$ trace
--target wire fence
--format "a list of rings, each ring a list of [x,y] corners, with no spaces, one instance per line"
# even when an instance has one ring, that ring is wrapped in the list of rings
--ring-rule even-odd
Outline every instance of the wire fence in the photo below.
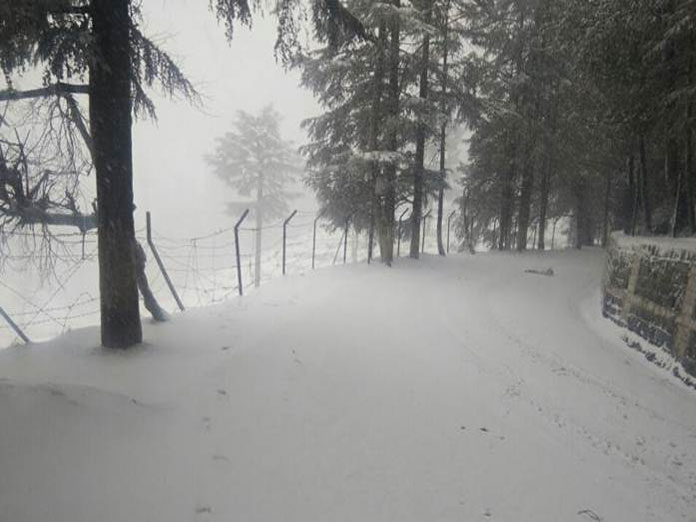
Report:
[[[261,285],[284,274],[297,274],[337,264],[365,262],[368,254],[367,233],[356,233],[353,228],[337,229],[330,227],[313,212],[299,210],[288,219],[282,219],[256,226],[254,219],[244,220],[237,228],[237,242],[234,226],[191,237],[177,237],[160,232],[155,218],[151,226],[138,229],[135,236],[147,252],[146,272],[152,290],[162,306],[171,312],[177,308],[177,297],[184,307],[199,307],[224,302],[240,294],[240,282],[245,293],[254,291],[256,284]],[[0,313],[6,320],[0,317],[0,348],[23,341],[21,331],[33,342],[52,338],[71,329],[99,324],[97,236],[95,230],[83,235],[79,233],[55,234],[51,237],[59,247],[45,254],[47,259],[37,264],[50,263],[50,277],[40,276],[32,269],[36,254],[6,255],[0,286]],[[426,240],[423,244],[426,251],[436,248],[432,220],[425,222]],[[37,289],[27,282],[40,280]],[[155,260],[158,255],[162,264],[163,271]],[[260,254],[256,260],[257,240]]]

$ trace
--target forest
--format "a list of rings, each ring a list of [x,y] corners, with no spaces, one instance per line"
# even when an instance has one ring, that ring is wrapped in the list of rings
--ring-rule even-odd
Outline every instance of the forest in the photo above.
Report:
[[[309,141],[301,147],[305,183],[315,192],[323,216],[339,229],[347,222],[369,235],[369,256],[391,266],[397,241],[408,241],[410,257],[420,256],[422,222],[428,211],[437,222],[438,254],[445,255],[446,200],[453,199],[457,208],[456,229],[460,249],[545,250],[553,243],[558,222],[569,223],[574,247],[605,245],[612,230],[632,235],[692,236],[696,231],[696,174],[694,170],[694,123],[696,31],[694,0],[277,0],[209,0],[199,8],[211,10],[232,46],[237,29],[266,15],[277,22],[276,59],[288,69],[300,72],[303,86],[314,94],[323,111],[303,122]],[[158,117],[151,93],[154,88],[186,103],[205,104],[197,88],[169,53],[142,31],[144,20],[138,0],[0,0],[0,60],[5,86],[0,92],[0,236],[3,242],[28,231],[49,235],[52,226],[69,226],[81,231],[97,229],[99,240],[100,293],[102,345],[121,349],[142,342],[138,293],[148,294],[139,277],[133,210],[132,127],[134,119]],[[287,145],[279,142],[277,154],[269,148],[270,163],[288,164]],[[16,76],[36,77],[35,89],[14,89]],[[94,174],[97,198],[85,204],[84,194]],[[398,227],[399,216],[407,215],[408,227]]]

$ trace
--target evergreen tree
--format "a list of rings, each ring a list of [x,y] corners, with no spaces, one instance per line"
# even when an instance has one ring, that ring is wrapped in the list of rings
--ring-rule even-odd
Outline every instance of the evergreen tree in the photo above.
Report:
[[[367,28],[369,39],[352,41],[337,49],[329,42],[317,51],[301,53],[294,62],[302,68],[303,83],[312,89],[326,109],[325,114],[304,122],[312,140],[303,150],[308,157],[310,170],[307,183],[316,191],[322,205],[323,215],[331,219],[334,225],[341,228],[349,217],[357,230],[377,230],[382,260],[388,264],[393,260],[394,208],[404,196],[398,178],[409,158],[399,150],[413,124],[398,111],[399,100],[408,82],[402,81],[407,73],[398,48],[403,21],[401,9],[391,3],[373,2],[355,2],[349,6]]]
[[[433,145],[432,138],[441,136],[444,124],[472,111],[461,108],[471,102],[461,64],[464,57],[456,25],[446,16],[446,5],[461,5],[455,0],[448,2],[433,2],[430,24],[423,3],[379,2],[354,1],[346,4],[365,28],[368,36],[361,40],[353,40],[337,47],[328,42],[318,50],[301,52],[293,57],[293,64],[302,68],[304,85],[310,87],[327,110],[324,114],[306,122],[312,141],[303,151],[308,155],[310,168],[309,183],[317,192],[326,214],[342,227],[349,214],[358,228],[376,231],[383,262],[390,264],[393,258],[396,207],[400,205],[422,202],[444,190],[443,168],[431,170],[425,160],[426,150]],[[420,224],[414,227],[417,211],[412,217],[411,241],[420,248],[419,239],[413,237],[417,227],[420,238]],[[434,88],[424,97],[420,92],[421,81],[445,88]],[[426,38],[433,41],[432,50],[424,60],[422,44]],[[441,65],[445,48],[451,58],[447,68]],[[449,34],[442,28],[449,24]],[[446,32],[447,44],[442,43]]]
[[[234,130],[219,138],[214,152],[206,158],[216,174],[243,196],[252,196],[252,200],[235,202],[229,205],[229,211],[236,215],[244,208],[252,208],[255,219],[255,287],[260,284],[261,271],[262,233],[265,221],[285,215],[288,209],[287,202],[291,195],[287,190],[287,185],[298,168],[298,162],[291,143],[281,139],[279,127],[280,116],[271,105],[263,108],[256,116],[243,111],[238,112]]]

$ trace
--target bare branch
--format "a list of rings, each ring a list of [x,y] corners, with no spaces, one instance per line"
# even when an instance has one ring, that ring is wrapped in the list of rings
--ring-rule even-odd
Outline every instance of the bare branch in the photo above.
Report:
[[[76,84],[56,83],[56,84],[41,88],[23,91],[18,91],[11,89],[0,91],[0,101],[10,101],[39,98],[45,98],[51,96],[79,94],[88,94],[88,85]]]
[[[88,215],[77,213],[67,214],[69,213],[51,212],[33,204],[28,206],[0,210],[0,214],[19,220],[23,226],[38,225],[42,225],[69,226],[78,228],[83,233],[88,231],[97,227],[97,219],[95,214]]]
[[[82,114],[77,103],[71,94],[65,94],[64,96],[69,108],[69,117],[77,128],[85,143],[94,162],[94,147],[92,138],[89,131],[86,126],[85,119]]]

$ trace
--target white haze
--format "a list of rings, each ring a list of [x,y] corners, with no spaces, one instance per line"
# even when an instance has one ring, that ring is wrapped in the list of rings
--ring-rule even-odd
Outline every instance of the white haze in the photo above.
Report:
[[[228,44],[222,28],[200,0],[151,0],[144,4],[145,31],[172,53],[203,95],[203,107],[197,108],[182,100],[172,100],[157,95],[158,122],[138,121],[134,130],[134,161],[135,173],[136,227],[144,223],[144,210],[151,210],[158,229],[177,235],[196,235],[229,226],[232,219],[226,212],[226,202],[234,198],[233,191],[213,175],[203,156],[212,151],[215,138],[231,129],[237,110],[255,112],[271,102],[282,115],[281,130],[283,137],[301,145],[307,137],[300,127],[300,121],[317,113],[318,108],[310,92],[300,87],[297,71],[287,71],[274,59],[273,50],[276,34],[275,19],[257,17],[251,30],[239,25],[232,42]]]

